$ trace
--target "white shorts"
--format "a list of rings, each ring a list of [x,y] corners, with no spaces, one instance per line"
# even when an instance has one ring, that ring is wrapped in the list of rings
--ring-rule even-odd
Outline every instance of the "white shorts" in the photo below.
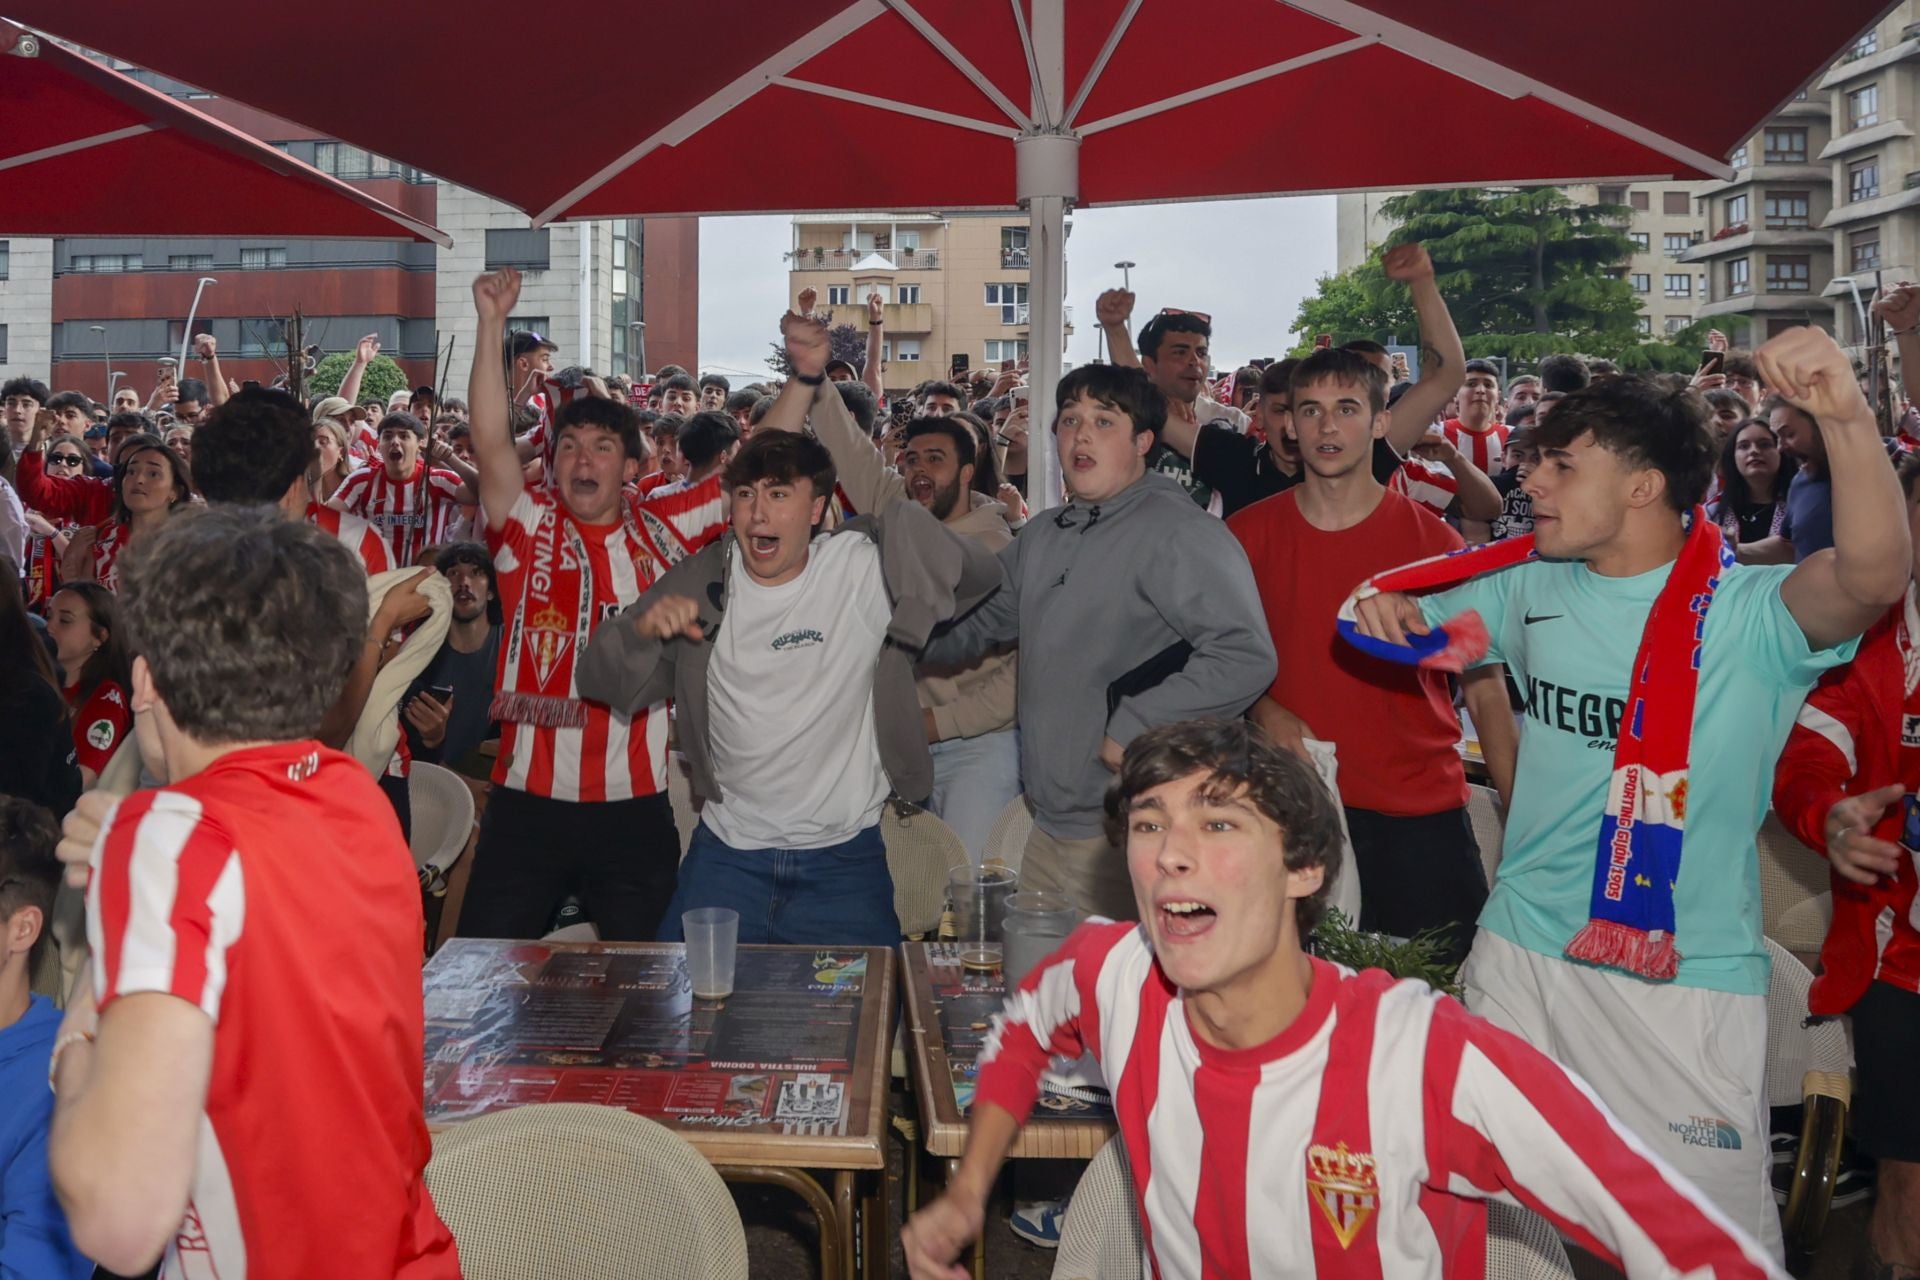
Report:
[[[1781,1260],[1784,1241],[1770,1183],[1770,1130],[1765,1083],[1767,1032],[1766,997],[1648,982],[1533,952],[1481,928],[1460,974],[1468,1009],[1553,1057],[1584,1079],[1626,1127],[1699,1188],[1725,1215]]]

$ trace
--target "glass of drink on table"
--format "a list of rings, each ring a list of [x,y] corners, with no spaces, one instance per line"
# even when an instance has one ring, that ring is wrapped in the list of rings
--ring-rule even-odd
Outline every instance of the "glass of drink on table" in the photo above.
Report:
[[[1072,900],[1061,894],[1035,890],[1021,890],[1008,897],[1003,924],[1003,972],[1006,989],[1012,993],[1028,974],[1060,947],[1079,922],[1079,912]]]
[[[1008,900],[1018,887],[1017,873],[1003,866],[991,863],[981,867],[963,866],[954,868],[949,877],[949,893],[962,966],[972,969],[989,970],[999,967],[1002,957],[1002,928]]]
[[[687,971],[694,998],[713,1002],[724,999],[733,993],[739,917],[737,910],[724,908],[699,908],[683,914]]]

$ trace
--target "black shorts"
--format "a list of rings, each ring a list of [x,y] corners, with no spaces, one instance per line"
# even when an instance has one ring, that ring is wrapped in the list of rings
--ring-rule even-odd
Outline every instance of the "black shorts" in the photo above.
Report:
[[[1851,1009],[1858,1085],[1854,1101],[1854,1132],[1858,1149],[1877,1158],[1920,1163],[1920,1092],[1915,1083],[1916,1063],[1920,1063],[1920,995],[1877,980]]]

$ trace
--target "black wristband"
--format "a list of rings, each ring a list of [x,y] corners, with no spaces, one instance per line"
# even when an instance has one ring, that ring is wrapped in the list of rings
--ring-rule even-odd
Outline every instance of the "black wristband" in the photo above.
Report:
[[[800,382],[805,385],[812,386],[818,386],[823,385],[826,380],[824,373],[810,377],[801,375],[796,372],[794,376]]]

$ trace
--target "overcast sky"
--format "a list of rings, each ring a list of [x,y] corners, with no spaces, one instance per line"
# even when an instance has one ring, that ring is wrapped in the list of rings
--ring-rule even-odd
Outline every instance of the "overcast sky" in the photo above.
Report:
[[[1322,196],[1269,200],[1225,201],[1076,211],[1068,247],[1068,304],[1075,308],[1076,332],[1066,353],[1072,362],[1093,359],[1096,345],[1093,305],[1098,292],[1121,283],[1113,262],[1133,260],[1132,285],[1137,295],[1135,326],[1163,306],[1202,311],[1213,316],[1215,368],[1230,369],[1252,357],[1284,354],[1300,299],[1312,292],[1318,277],[1333,270],[1335,253],[1334,198]],[[760,374],[786,300],[787,274],[782,256],[792,242],[788,217],[704,218],[701,230],[700,360],[703,370]]]

